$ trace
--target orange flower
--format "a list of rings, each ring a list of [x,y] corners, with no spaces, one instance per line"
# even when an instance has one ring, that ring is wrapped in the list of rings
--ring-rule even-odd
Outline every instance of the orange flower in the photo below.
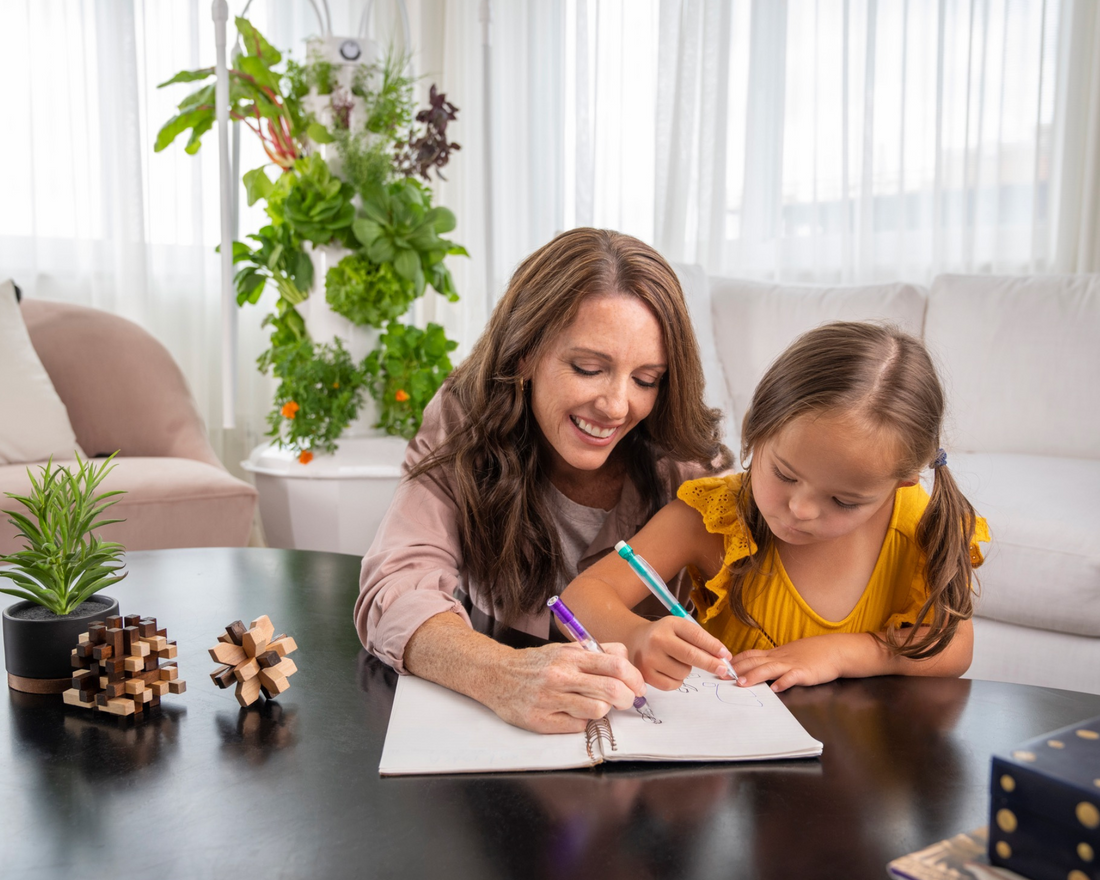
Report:
[[[340,385],[341,384],[337,381],[333,383],[332,387],[335,389],[339,389]]]
[[[409,396],[407,392],[400,388],[395,395],[395,400],[398,402],[405,402],[409,400]]]
[[[296,413],[300,408],[298,404],[292,400],[285,403],[281,409],[282,416],[289,419],[294,419]]]
[[[314,457],[312,452],[308,450],[303,450],[299,455],[298,459],[299,463],[305,465],[311,462]]]

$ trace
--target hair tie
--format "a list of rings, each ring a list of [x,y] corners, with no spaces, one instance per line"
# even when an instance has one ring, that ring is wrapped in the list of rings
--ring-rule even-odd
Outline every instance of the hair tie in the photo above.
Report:
[[[931,466],[934,469],[947,465],[947,456],[945,451],[941,446],[937,451],[936,456]]]

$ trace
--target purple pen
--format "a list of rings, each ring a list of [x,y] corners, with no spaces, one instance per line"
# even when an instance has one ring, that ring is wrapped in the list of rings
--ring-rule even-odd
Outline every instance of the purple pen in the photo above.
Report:
[[[596,653],[605,653],[598,643],[585,629],[560,598],[555,596],[547,600],[547,605],[571,637],[586,650]],[[634,699],[633,706],[645,720],[655,723],[660,723],[648,705],[645,697],[639,696]]]

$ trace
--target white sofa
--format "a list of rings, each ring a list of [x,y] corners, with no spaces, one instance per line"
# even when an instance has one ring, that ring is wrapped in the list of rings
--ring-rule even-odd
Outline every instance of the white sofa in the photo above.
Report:
[[[993,537],[979,575],[980,594],[976,609],[974,659],[967,676],[1100,693],[1100,275],[1011,277],[942,275],[928,288],[907,284],[831,287],[769,284],[706,276],[698,266],[677,267],[700,335],[710,403],[728,412],[727,440],[736,453],[740,423],[757,381],[774,358],[801,332],[831,320],[885,320],[923,338],[939,367],[949,400],[945,444],[952,472],[980,514],[987,518]]]

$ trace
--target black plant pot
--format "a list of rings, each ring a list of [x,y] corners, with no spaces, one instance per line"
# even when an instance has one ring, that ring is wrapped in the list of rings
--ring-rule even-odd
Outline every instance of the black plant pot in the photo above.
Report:
[[[91,623],[119,613],[119,603],[110,597],[94,595],[73,612],[64,616],[51,615],[40,606],[30,601],[17,602],[3,610],[3,631],[5,660],[9,688],[30,693],[60,693],[70,686],[72,673],[71,654],[80,634],[86,632]]]

